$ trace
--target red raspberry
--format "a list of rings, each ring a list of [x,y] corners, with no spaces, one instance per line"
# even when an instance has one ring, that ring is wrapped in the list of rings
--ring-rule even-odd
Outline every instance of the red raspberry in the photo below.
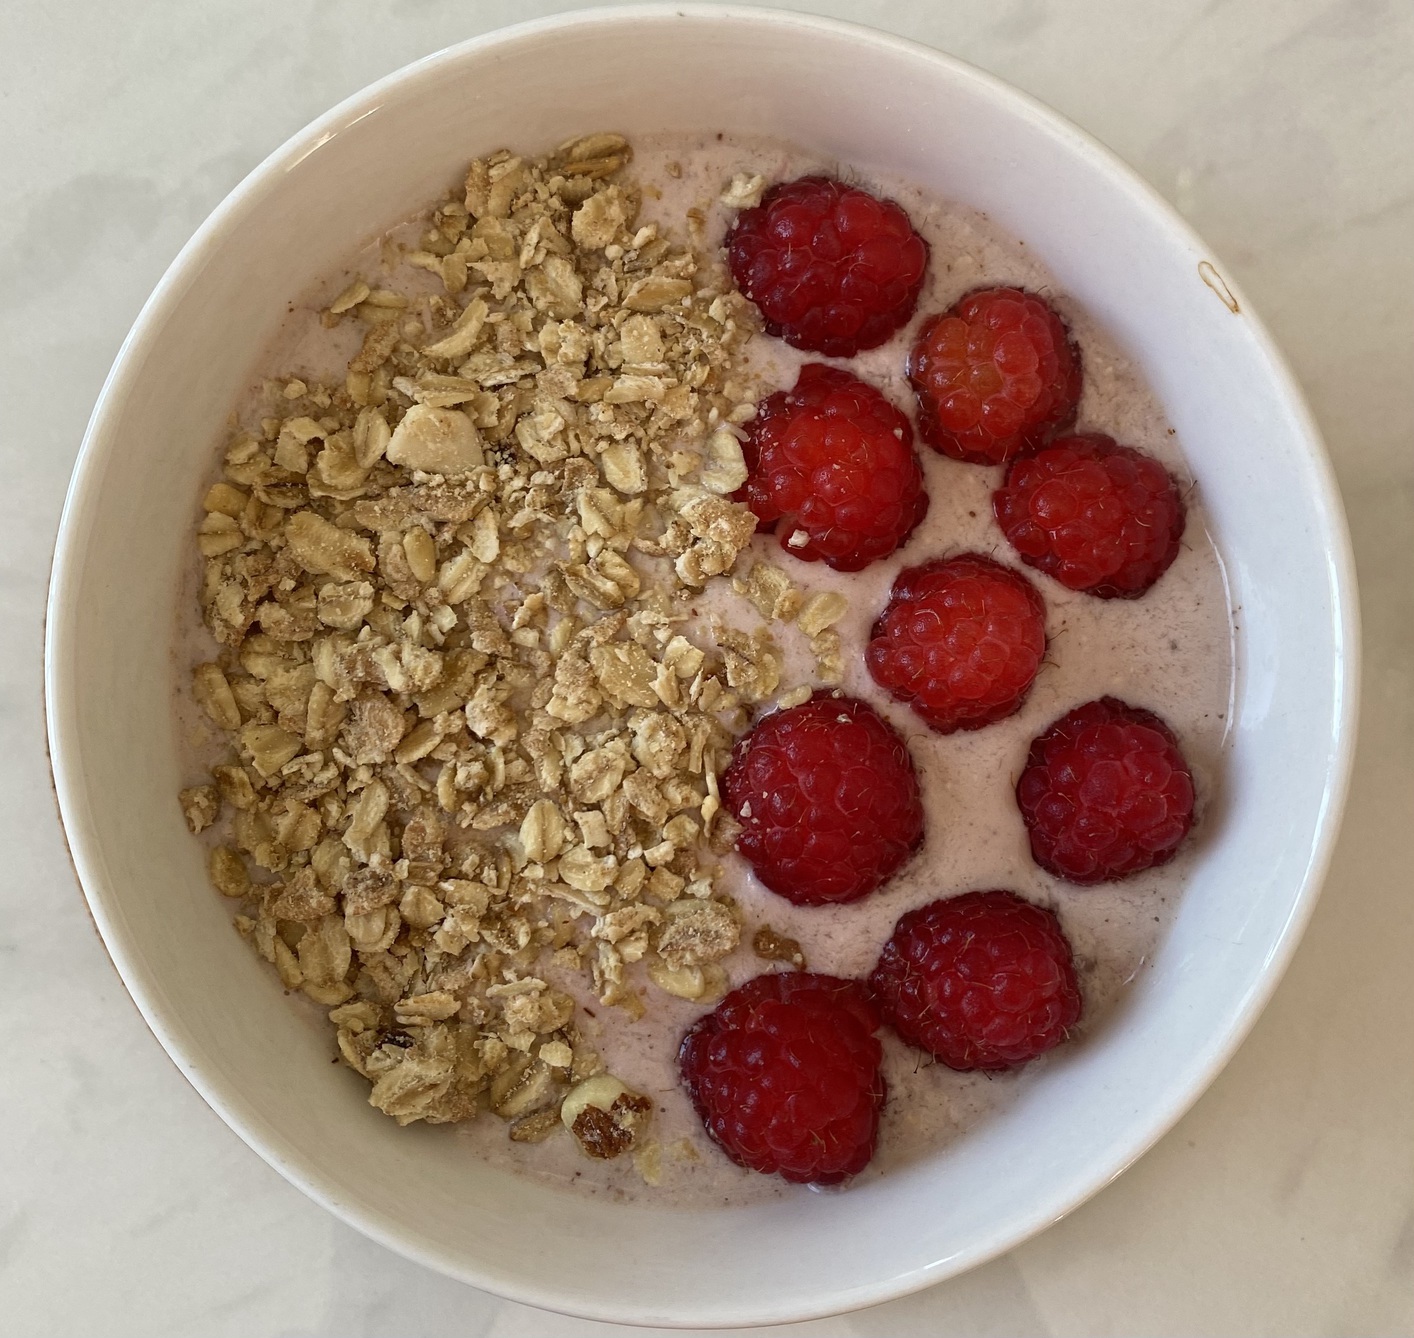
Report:
[[[843,370],[820,364],[805,364],[793,389],[767,397],[751,424],[744,452],[752,474],[738,496],[757,515],[762,533],[776,530],[784,550],[805,561],[823,560],[836,570],[855,571],[895,551],[927,513],[928,501],[908,419],[876,389]],[[799,529],[809,537],[801,547],[787,542]]]
[[[1082,1003],[1070,946],[1054,914],[1008,891],[975,891],[927,904],[902,916],[884,947],[869,981],[884,1016],[904,1040],[925,1050],[953,1069],[996,1071],[1020,1065],[1062,1042],[1081,1015]]]
[[[880,1068],[883,1048],[874,1034],[880,1024],[876,1009],[861,983],[813,973],[777,973],[758,976],[727,995],[715,1009],[698,1020],[684,1038],[678,1055],[681,1077],[708,1133],[737,1165],[797,1183],[836,1184],[862,1170],[872,1157],[886,1091]]]
[[[930,320],[920,330],[909,361],[909,375],[919,403],[919,428],[923,439],[941,453],[975,464],[1001,464],[1038,445],[1074,419],[1082,388],[1081,360],[1060,317],[1043,298],[1012,288],[996,288],[971,292],[944,315]]]
[[[903,570],[895,581],[888,605],[873,627],[865,659],[873,679],[896,699],[910,704],[915,712],[938,733],[978,729],[1015,712],[1025,699],[1046,651],[1045,606],[1039,593],[1023,575],[980,554],[969,553]]]
[[[1003,531],[1024,562],[1053,577],[1066,587],[1104,598],[1136,598],[1144,594],[1167,569],[1178,552],[1185,525],[1184,505],[1176,482],[1156,460],[1101,434],[1083,434],[1058,438],[1034,456],[1014,461],[994,497],[994,512]]]
[[[919,785],[908,749],[898,734],[868,703],[822,689],[804,704],[766,715],[737,744],[722,783],[723,802],[743,826],[736,845],[766,887],[798,905],[851,902],[868,895],[896,873],[923,841],[923,813]]]
[[[913,313],[927,265],[928,248],[898,204],[826,177],[810,176],[774,186],[765,193],[759,206],[741,212],[727,238],[729,266],[739,289],[761,309],[767,332],[797,348],[842,358],[884,343]]]
[[[1108,696],[1073,709],[1035,739],[1015,792],[1036,862],[1049,872],[1072,883],[1087,885],[1122,878],[1169,861],[1192,825],[1195,794],[1191,772],[1168,725],[1152,713]]]

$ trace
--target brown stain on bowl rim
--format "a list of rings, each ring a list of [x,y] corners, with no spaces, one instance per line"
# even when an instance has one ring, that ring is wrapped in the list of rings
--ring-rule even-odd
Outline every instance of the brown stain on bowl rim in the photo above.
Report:
[[[1209,260],[1204,259],[1197,264],[1198,274],[1206,286],[1210,288],[1233,314],[1240,314],[1240,304],[1217,269]]]

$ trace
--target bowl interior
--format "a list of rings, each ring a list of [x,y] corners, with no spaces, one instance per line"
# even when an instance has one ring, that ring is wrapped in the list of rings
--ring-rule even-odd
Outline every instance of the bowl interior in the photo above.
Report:
[[[739,1324],[803,1318],[883,1299],[958,1271],[1012,1245],[1101,1186],[1169,1126],[1218,1069],[1271,990],[1309,910],[1338,814],[1349,742],[1353,599],[1343,525],[1322,451],[1289,378],[1248,311],[1232,312],[1203,277],[1204,250],[1143,185],[1055,116],[965,66],[887,37],[791,15],[653,8],[571,17],[479,40],[421,63],[353,99],[273,156],[223,206],[178,260],[129,338],[96,412],[66,512],[52,594],[48,678],[55,774],[75,858],[101,930],[128,985],[172,1057],[239,1134],[292,1180],[368,1233],[432,1266],[517,1299],[601,1318],[650,1323]],[[328,1063],[328,1036],[285,1000],[231,927],[179,815],[171,629],[200,490],[229,409],[278,322],[282,307],[360,242],[440,192],[473,156],[504,145],[535,148],[599,128],[764,133],[893,173],[983,210],[1029,245],[1145,368],[1200,481],[1232,585],[1240,667],[1224,821],[1199,864],[1166,943],[1103,1038],[1051,1066],[1017,1103],[934,1159],[861,1189],[713,1215],[675,1213],[566,1196],[489,1171],[439,1130],[399,1129],[363,1102],[360,1079]]]

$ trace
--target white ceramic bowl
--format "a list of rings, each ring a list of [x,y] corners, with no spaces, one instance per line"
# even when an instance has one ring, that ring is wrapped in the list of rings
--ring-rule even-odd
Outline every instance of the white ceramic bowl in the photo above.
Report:
[[[129,335],[94,411],[63,517],[49,607],[47,687],[55,780],[76,865],[101,933],[132,995],[172,1059],[234,1130],[289,1180],[369,1236],[429,1266],[511,1298],[590,1317],[651,1324],[734,1325],[803,1319],[880,1301],[945,1278],[1011,1247],[1092,1195],[1156,1140],[1218,1073],[1274,988],[1313,906],[1338,823],[1354,739],[1357,640],[1355,587],[1340,503],[1318,435],[1279,353],[1201,243],[1157,196],[1106,151],[1045,108],[972,68],[891,36],[794,14],[675,6],[582,13],[503,31],[427,58],[350,99],[273,154],[222,204],[175,261]],[[1029,245],[1147,371],[1199,478],[1238,607],[1236,712],[1223,803],[1167,941],[1100,1038],[1049,1067],[1015,1104],[933,1159],[852,1191],[711,1214],[678,1213],[566,1196],[489,1171],[442,1130],[398,1127],[365,1104],[358,1079],[328,1062],[328,1035],[285,999],[234,932],[179,816],[171,628],[200,490],[230,410],[289,299],[364,239],[439,193],[472,156],[506,144],[534,149],[597,128],[729,130],[776,135],[847,163],[896,172],[985,212]]]

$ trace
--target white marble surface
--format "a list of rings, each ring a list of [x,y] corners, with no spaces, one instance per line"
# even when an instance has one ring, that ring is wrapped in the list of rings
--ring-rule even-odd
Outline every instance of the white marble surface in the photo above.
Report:
[[[814,0],[813,7],[899,31],[969,59],[1045,99],[1116,148],[1188,216],[1240,280],[1294,361],[1330,443],[1354,530],[1366,616],[1365,718],[1352,804],[1328,888],[1289,975],[1250,1040],[1197,1108],[1139,1165],[1068,1220],[1002,1259],[940,1288],[860,1315],[799,1326],[800,1334],[1414,1334],[1414,888],[1406,846],[1414,803],[1414,602],[1407,576],[1414,522],[1414,8],[1405,0]],[[507,0],[76,0],[61,9],[32,0],[0,5],[0,403],[0,626],[0,809],[7,874],[0,882],[0,1335],[600,1335],[614,1330],[512,1306],[419,1269],[364,1240],[289,1188],[209,1112],[148,1035],[93,934],[64,852],[46,779],[40,693],[42,603],[51,544],[71,462],[101,380],[144,296],[199,220],[269,149],[339,98],[414,57],[499,24],[568,6]]]

